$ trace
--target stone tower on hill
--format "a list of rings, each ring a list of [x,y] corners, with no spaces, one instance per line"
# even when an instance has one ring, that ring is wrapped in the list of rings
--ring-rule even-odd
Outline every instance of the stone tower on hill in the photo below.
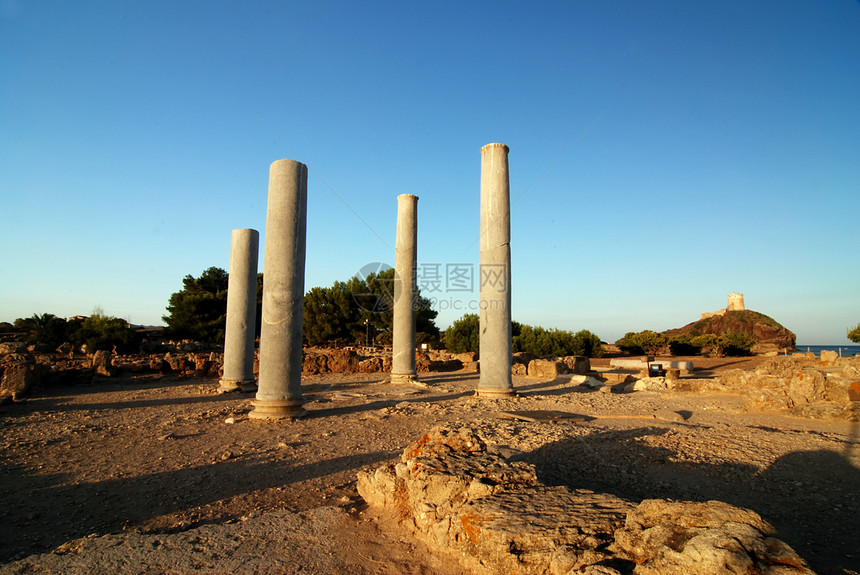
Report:
[[[727,310],[732,311],[741,311],[745,310],[744,299],[743,294],[739,293],[732,293],[728,295],[728,305]]]
[[[704,320],[711,317],[724,316],[727,311],[745,311],[744,296],[740,293],[734,292],[728,295],[728,304],[727,308],[721,309],[715,312],[703,312],[700,319]]]

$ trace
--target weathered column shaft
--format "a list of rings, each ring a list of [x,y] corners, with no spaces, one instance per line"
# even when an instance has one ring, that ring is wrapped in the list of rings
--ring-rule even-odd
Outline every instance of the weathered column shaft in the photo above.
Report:
[[[226,329],[224,352],[223,374],[220,383],[220,390],[225,392],[237,390],[252,391],[256,389],[253,367],[256,317],[257,269],[258,261],[259,233],[252,229],[237,229],[232,231],[230,265],[228,285]]]
[[[391,375],[391,382],[407,382],[416,379],[415,357],[416,345],[416,311],[415,307],[417,250],[417,196],[410,194],[402,194],[398,196],[398,204],[395,255],[393,339],[393,355]]]
[[[508,167],[508,146],[494,142],[481,148],[480,218],[480,378],[477,393],[482,396],[512,395],[511,361],[512,356],[511,309],[510,195]]]
[[[307,189],[307,166],[291,160],[279,160],[271,163],[270,172],[264,255],[264,276],[258,390],[250,417],[257,419],[279,419],[304,415],[301,387],[303,307],[306,241]]]

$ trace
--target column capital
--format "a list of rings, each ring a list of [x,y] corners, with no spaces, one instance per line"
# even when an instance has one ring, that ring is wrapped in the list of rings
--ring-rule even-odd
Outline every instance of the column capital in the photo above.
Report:
[[[481,148],[481,153],[483,154],[485,150],[489,150],[495,148],[499,148],[503,149],[506,154],[511,150],[508,146],[502,143],[491,143],[486,145]]]

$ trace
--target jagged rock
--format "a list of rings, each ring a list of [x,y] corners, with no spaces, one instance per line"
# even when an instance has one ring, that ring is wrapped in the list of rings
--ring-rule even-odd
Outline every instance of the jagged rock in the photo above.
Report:
[[[469,428],[453,429],[435,428],[405,449],[398,464],[358,473],[358,491],[369,505],[384,507],[397,512],[403,522],[431,544],[455,553],[490,573],[573,575],[618,575],[615,565],[639,575],[701,575],[727,572],[769,575],[811,574],[805,563],[787,544],[773,537],[775,530],[754,512],[717,501],[702,503],[647,500],[638,505],[613,495],[541,485],[531,464],[506,461]]]
[[[0,381],[0,396],[5,396],[10,398],[15,401],[28,395],[32,388],[39,383],[41,370],[40,367],[31,362],[19,362],[7,365],[4,367]]]
[[[96,374],[108,377],[112,377],[113,373],[111,362],[111,352],[104,350],[96,350],[92,357],[92,367],[96,372]]]
[[[318,354],[306,353],[303,358],[302,372],[308,374],[316,374],[325,373],[329,371],[327,363],[328,359],[326,355],[322,354]]]
[[[166,371],[170,370],[170,364],[161,357],[156,356],[149,359],[149,369],[153,371]]]
[[[721,501],[711,501],[703,503],[659,500],[646,500],[628,514],[624,527],[615,532],[616,544],[637,564],[633,572],[637,575],[708,575],[716,573],[755,573],[764,575],[812,574],[805,562],[787,544],[773,537],[774,529],[753,511],[735,507]]]
[[[359,361],[357,353],[353,350],[342,350],[333,350],[328,356],[327,365],[330,372],[337,373],[350,373],[356,371]]]
[[[437,428],[406,448],[399,464],[383,466],[370,473],[359,473],[358,490],[368,504],[392,509],[421,536],[438,547],[457,550],[496,573],[516,572],[522,574],[613,573],[613,570],[585,569],[610,557],[605,550],[632,504],[616,497],[587,491],[540,485],[531,465],[521,462],[509,462],[490,450],[473,430]]]
[[[638,379],[630,384],[627,384],[631,391],[661,391],[659,392],[667,391],[669,388],[664,377],[643,377],[645,378]]]
[[[852,408],[849,393],[852,384],[860,380],[853,361],[838,360],[838,365],[827,370],[804,363],[804,359],[779,357],[760,364],[754,371],[730,370],[723,373],[719,380],[722,386],[742,393],[750,406],[756,409],[770,411],[786,411],[798,415],[816,417],[852,417]]]
[[[23,342],[19,342],[4,342],[0,343],[0,355],[15,354],[22,354],[27,352],[27,344]]]
[[[197,377],[206,377],[210,376],[210,371],[213,365],[208,356],[196,356],[194,359],[194,375]],[[215,368],[217,376],[217,365]]]
[[[524,376],[528,374],[528,367],[526,364],[518,363],[512,363],[512,375],[522,375]]]
[[[67,342],[63,342],[60,346],[55,349],[59,354],[67,355],[74,352],[74,347],[71,343]]]
[[[178,372],[182,372],[186,371],[190,364],[193,370],[193,364],[190,363],[185,355],[175,355],[169,352],[164,357],[164,359],[167,363],[172,371]]]
[[[424,353],[417,353],[416,356],[415,366],[416,372],[429,372],[431,369],[431,361],[429,355]]]
[[[364,360],[361,360],[358,364],[357,371],[364,373],[382,372],[383,362],[381,357],[372,357]]]
[[[560,359],[562,360],[570,373],[579,374],[588,374],[591,370],[589,357],[585,356],[566,356]]]

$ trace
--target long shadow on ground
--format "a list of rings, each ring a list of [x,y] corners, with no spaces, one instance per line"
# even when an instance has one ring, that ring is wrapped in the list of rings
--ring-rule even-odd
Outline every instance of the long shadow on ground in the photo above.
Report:
[[[116,532],[129,525],[137,525],[151,518],[224,500],[247,493],[356,469],[391,458],[394,452],[371,452],[352,455],[301,465],[292,465],[287,461],[271,461],[262,456],[252,456],[200,466],[133,477],[67,485],[63,485],[64,475],[35,475],[3,463],[0,471],[0,561],[8,561],[21,552],[32,553],[54,548],[62,543],[94,533]],[[27,534],[36,531],[41,535],[35,540],[26,538],[20,527],[26,525],[31,528],[35,522],[39,529],[26,529]]]
[[[679,460],[673,451],[645,444],[636,438],[667,433],[667,428],[643,427],[634,429],[599,432],[546,445],[521,458],[534,464],[542,483],[611,493],[635,501],[652,498],[700,501],[719,500],[754,510],[777,529],[777,536],[789,543],[819,573],[844,573],[844,569],[860,570],[857,536],[860,529],[860,499],[857,495],[860,473],[845,457],[834,451],[797,451],[781,457],[763,471],[751,465],[723,463],[707,464],[690,464]]]

